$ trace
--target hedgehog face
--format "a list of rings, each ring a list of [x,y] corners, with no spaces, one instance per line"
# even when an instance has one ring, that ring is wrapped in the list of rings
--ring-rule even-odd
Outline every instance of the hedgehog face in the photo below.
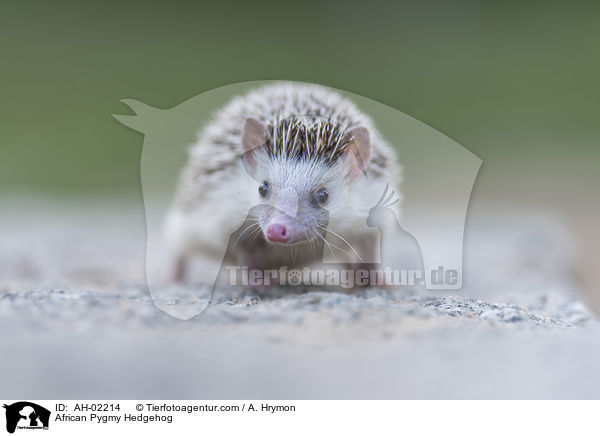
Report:
[[[257,219],[266,240],[272,243],[290,245],[319,239],[327,228],[330,215],[338,213],[342,209],[347,197],[347,188],[344,183],[340,184],[338,175],[344,166],[340,164],[332,166],[317,160],[311,160],[280,158],[275,159],[265,156],[260,158],[257,172],[258,182],[256,188],[256,201],[265,206],[257,209]]]
[[[344,212],[350,183],[365,171],[370,159],[371,148],[368,131],[360,126],[344,130],[341,125],[325,120],[313,120],[308,124],[300,118],[281,120],[270,125],[253,118],[247,118],[242,130],[242,161],[246,170],[254,179],[259,181],[256,192],[257,200],[267,208],[259,208],[258,220],[267,241],[279,244],[293,244],[311,241],[322,237],[330,217]]]

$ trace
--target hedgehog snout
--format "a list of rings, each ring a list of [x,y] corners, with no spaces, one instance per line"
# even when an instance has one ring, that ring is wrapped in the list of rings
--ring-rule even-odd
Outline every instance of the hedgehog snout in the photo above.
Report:
[[[306,224],[300,215],[292,216],[289,215],[277,210],[273,210],[271,214],[264,220],[262,227],[265,238],[270,242],[282,244],[293,244],[306,241],[307,237]]]
[[[289,233],[286,226],[283,224],[275,223],[268,226],[266,233],[267,239],[272,242],[285,243],[289,240]]]

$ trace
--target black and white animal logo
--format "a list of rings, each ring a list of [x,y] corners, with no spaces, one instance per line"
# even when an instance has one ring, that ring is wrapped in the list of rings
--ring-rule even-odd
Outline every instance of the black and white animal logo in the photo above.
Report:
[[[6,429],[10,434],[14,433],[17,428],[22,429],[48,429],[50,416],[51,412],[45,408],[34,403],[22,401],[7,405],[2,405],[6,410]]]

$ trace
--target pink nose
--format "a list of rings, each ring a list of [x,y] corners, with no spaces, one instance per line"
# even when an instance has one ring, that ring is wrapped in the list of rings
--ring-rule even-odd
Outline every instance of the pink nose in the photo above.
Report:
[[[282,242],[280,243],[286,242],[289,238],[289,234],[285,226],[281,224],[271,224],[267,229],[266,235],[269,240],[273,242]]]

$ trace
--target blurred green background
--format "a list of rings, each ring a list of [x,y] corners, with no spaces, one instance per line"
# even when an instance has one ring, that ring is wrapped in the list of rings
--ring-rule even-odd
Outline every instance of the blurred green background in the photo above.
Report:
[[[596,194],[600,128],[600,60],[598,55],[600,6],[597,2],[479,1],[362,2],[329,0],[322,2],[264,2],[222,1],[212,4],[196,2],[4,2],[0,16],[1,74],[0,153],[0,191],[77,195],[140,194],[139,170],[142,136],[113,120],[111,113],[131,113],[118,100],[131,97],[160,108],[169,108],[204,91],[235,82],[264,79],[286,79],[320,83],[364,95],[405,112],[449,136],[485,160],[475,193],[491,200],[538,201],[552,205],[558,196],[567,204],[572,193]]]
[[[562,219],[575,238],[577,261],[575,274],[600,310],[599,209],[600,67],[600,6],[599,2],[435,0],[404,2],[326,0],[321,2],[250,2],[225,0],[211,4],[198,2],[2,2],[0,17],[0,194],[47,204],[62,196],[83,205],[82,198],[102,205],[102,198],[120,199],[143,210],[139,168],[143,136],[119,123],[110,115],[132,113],[119,99],[132,98],[160,108],[169,108],[210,89],[237,82],[271,79],[285,79],[319,83],[371,98],[406,113],[444,133],[484,160],[473,192],[468,219],[476,220],[491,209],[501,217],[532,208],[548,217]],[[19,207],[9,201],[2,201],[0,209]]]

